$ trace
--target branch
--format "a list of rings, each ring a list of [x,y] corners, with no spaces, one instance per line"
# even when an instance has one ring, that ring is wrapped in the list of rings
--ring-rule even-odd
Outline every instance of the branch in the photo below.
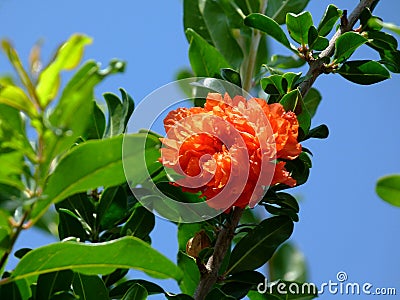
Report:
[[[229,223],[219,232],[214,249],[213,255],[208,260],[206,267],[207,272],[201,276],[200,282],[196,290],[194,297],[195,300],[203,300],[212,288],[217,281],[218,277],[218,272],[227,251],[231,244],[232,240],[234,236],[234,232],[239,222],[243,212],[243,209],[236,207],[233,208],[233,212]]]
[[[306,80],[302,82],[299,86],[302,96],[305,96],[319,75],[321,75],[324,71],[324,58],[329,58],[333,56],[335,48],[335,43],[338,38],[344,33],[352,30],[354,26],[358,20],[362,12],[365,8],[369,8],[376,4],[377,0],[361,0],[360,2],[347,19],[345,13],[342,18],[340,27],[331,39],[328,46],[325,50],[321,52],[317,60],[309,62],[310,67],[306,75]]]

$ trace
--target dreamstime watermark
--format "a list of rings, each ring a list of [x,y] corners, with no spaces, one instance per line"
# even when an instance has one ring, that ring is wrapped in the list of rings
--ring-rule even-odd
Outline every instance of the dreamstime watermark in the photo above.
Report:
[[[336,280],[331,280],[321,283],[319,286],[313,283],[309,283],[287,282],[283,281],[269,282],[266,278],[265,281],[258,284],[257,291],[262,294],[268,293],[272,294],[289,295],[321,295],[325,294],[338,295],[375,295],[373,296],[382,295],[393,296],[397,295],[397,289],[393,287],[374,287],[373,283],[365,282],[361,283],[357,282],[352,282],[348,280],[347,272],[341,271],[336,274]]]

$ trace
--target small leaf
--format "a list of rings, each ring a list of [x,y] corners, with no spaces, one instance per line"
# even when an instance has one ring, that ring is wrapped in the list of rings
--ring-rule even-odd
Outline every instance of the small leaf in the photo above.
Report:
[[[375,61],[367,60],[360,60],[358,61],[350,61],[343,64],[341,68],[337,71],[341,76],[350,81],[358,84],[365,85],[369,85],[377,83],[390,78],[390,75],[386,68],[379,63]]]
[[[301,95],[298,89],[296,89],[288,93],[283,96],[279,103],[284,107],[285,111],[295,111],[300,98],[301,98]]]
[[[338,9],[335,5],[331,4],[327,7],[327,8],[322,19],[321,20],[318,26],[318,32],[320,36],[327,36],[331,31],[338,20],[342,14],[342,11]]]
[[[89,116],[90,116],[89,122],[87,126],[86,132],[83,137],[85,140],[92,139],[100,139],[103,137],[105,129],[106,123],[105,116],[103,112],[98,105],[96,101],[93,101],[93,109]]]
[[[289,238],[293,230],[293,222],[287,217],[273,217],[263,221],[237,243],[231,254],[230,261],[226,274],[233,274],[248,270],[254,270],[266,263],[271,258],[277,247],[287,239]]]
[[[183,273],[183,279],[179,282],[179,286],[182,292],[188,294],[193,294],[195,291],[198,284],[200,280],[200,275],[198,267],[196,263],[192,257],[190,257],[181,251],[178,251],[178,265],[180,269],[181,269]]]
[[[322,124],[310,130],[306,138],[306,139],[311,138],[326,139],[329,135],[329,131],[328,127],[324,124]]]
[[[97,208],[97,218],[99,221],[100,227],[100,231],[109,229],[116,225],[126,216],[127,212],[127,200],[128,196],[125,190],[122,186],[118,186],[114,187],[111,187],[104,190],[101,196],[100,201]]]
[[[393,51],[387,50],[382,50],[384,51],[380,51],[380,55],[381,59],[379,62],[382,64],[384,64],[387,69],[394,73],[400,73],[400,51],[398,50]]]
[[[221,77],[225,80],[236,85],[240,87],[242,87],[241,78],[239,72],[229,68],[225,68],[221,69]]]
[[[307,110],[310,115],[311,118],[313,118],[322,99],[321,95],[318,90],[314,89],[316,88],[311,88],[303,99],[304,104],[304,108]]]
[[[178,267],[169,260],[146,243],[134,237],[125,237],[110,242],[91,244],[87,244],[71,242],[60,242],[41,247],[33,250],[23,257],[16,267],[9,281],[15,281],[47,273],[58,270],[60,271],[69,269],[86,275],[109,274],[118,268],[130,268],[144,271],[148,274],[157,278],[172,278],[178,280],[182,279],[182,274]]]
[[[148,236],[153,229],[155,225],[155,218],[154,214],[150,212],[147,208],[141,206],[137,206],[125,224],[121,229],[121,235],[128,235],[137,237],[143,239]]]
[[[31,118],[35,118],[38,114],[35,107],[31,101],[22,89],[16,86],[11,85],[3,86],[0,85],[0,103],[8,105],[16,109],[24,112]]]
[[[105,286],[102,280],[98,276],[94,275],[91,276],[77,273],[75,272],[72,285],[75,293],[81,300],[89,300],[94,299],[105,300],[109,300],[108,291]]]
[[[257,13],[251,14],[245,18],[244,23],[246,25],[257,29],[267,34],[276,40],[289,49],[295,51],[291,45],[286,35],[278,23],[271,18],[267,16]]]
[[[190,42],[189,53],[189,57],[192,68],[196,76],[201,77],[206,77],[219,78],[220,70],[224,68],[229,68],[230,65],[216,48],[211,45],[197,33],[192,29],[186,29],[186,34]]]
[[[307,5],[309,1],[310,0],[288,0],[284,1],[280,0],[269,0],[266,12],[266,14],[280,24],[284,24],[286,20],[286,14],[289,13],[298,13],[302,12]]]
[[[74,34],[62,45],[61,45],[56,54],[54,59],[40,74],[36,88],[36,93],[39,99],[39,101],[42,107],[46,107],[56,97],[60,84],[60,72],[63,70],[70,70],[76,67],[80,62],[82,58],[84,49],[85,46],[91,43],[91,38],[81,34]]]
[[[288,13],[286,16],[286,24],[290,35],[293,39],[294,40],[303,46],[307,45],[308,43],[308,33],[311,26],[313,26],[313,22],[311,14],[309,12],[305,11],[297,15],[292,13]]]
[[[320,36],[319,35],[317,29],[313,26],[311,26],[308,33],[308,38],[309,48],[314,50],[321,51],[328,47],[329,43],[329,41],[327,38]]]
[[[81,222],[75,217],[71,214],[70,214],[66,212],[68,211],[63,209],[59,211],[59,219],[58,230],[59,240],[63,240],[67,238],[72,237],[78,238],[82,242],[87,240],[88,236],[88,235],[83,226]]]
[[[347,32],[338,37],[338,38],[335,43],[335,49],[334,58],[337,63],[340,63],[348,59],[353,54],[356,49],[368,41],[366,38],[359,34],[354,32]]]
[[[395,206],[396,206],[400,207],[400,175],[388,175],[390,176],[386,176],[379,179],[376,186],[376,191],[379,197],[383,199],[385,201]]]
[[[146,289],[142,286],[140,284],[136,283],[137,284],[132,285],[126,293],[122,298],[122,300],[143,300],[147,299],[148,295],[148,293]]]
[[[368,45],[379,52],[387,50],[388,51],[396,51],[398,46],[398,43],[396,39],[391,35],[387,33],[379,31],[369,31],[368,33],[367,31],[368,37]]]

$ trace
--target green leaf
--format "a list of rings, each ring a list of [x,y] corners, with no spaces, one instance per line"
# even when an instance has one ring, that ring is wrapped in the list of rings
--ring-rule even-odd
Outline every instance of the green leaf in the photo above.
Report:
[[[127,194],[125,190],[122,186],[118,186],[114,187],[111,187],[104,190],[101,196],[99,204],[97,208],[97,218],[100,224],[100,231],[109,229],[116,225],[126,216],[127,212]]]
[[[159,150],[160,141],[154,136],[145,134],[131,134],[133,135],[119,136],[103,140],[92,140],[75,147],[60,161],[54,171],[49,178],[43,192],[43,198],[36,203],[31,214],[31,221],[34,222],[45,212],[51,203],[56,203],[74,194],[103,186],[108,187],[118,185],[124,183],[126,179],[123,167],[122,156],[122,142],[129,144],[125,149],[127,149],[124,154],[124,161],[130,165],[138,165],[138,161],[149,158],[150,162],[147,167],[148,168],[158,164]],[[133,174],[136,181],[131,184],[140,183],[146,179],[146,165],[141,163],[141,166],[130,170],[129,174],[133,181]],[[141,145],[144,145],[146,139],[147,146],[145,150]]]
[[[165,293],[163,289],[155,283],[144,280],[131,280],[125,281],[121,283],[115,287],[110,291],[109,295],[112,299],[117,298],[117,299],[122,298],[131,287],[137,284],[144,287],[148,293],[149,295]]]
[[[147,237],[154,228],[155,224],[155,218],[154,214],[144,207],[138,205],[133,212],[126,223],[121,229],[121,235],[128,235],[135,236],[141,239]]]
[[[107,127],[104,136],[106,137],[110,137],[118,135],[124,133],[130,117],[132,115],[134,108],[134,104],[133,100],[129,95],[124,89],[120,89],[121,94],[122,98],[122,102],[116,95],[111,93],[102,94],[107,104],[109,115]]]
[[[178,252],[178,260],[177,258],[179,268],[183,271],[183,277],[179,284],[180,289],[184,293],[193,295],[195,291],[200,280],[200,275],[198,267],[194,259],[185,254],[182,250]],[[186,248],[186,242],[185,245]]]
[[[307,5],[309,1],[310,0],[288,0],[284,1],[280,0],[269,0],[268,2],[268,6],[266,12],[267,15],[273,19],[279,24],[284,24],[286,20],[286,14],[290,12],[293,13],[298,13],[302,12]]]
[[[87,240],[88,239],[88,235],[79,219],[75,216],[73,216],[73,213],[68,211],[69,210],[62,209],[60,210],[59,211],[59,219],[58,230],[59,240],[63,240],[67,238],[72,237],[78,238],[82,242]]]
[[[38,114],[35,107],[31,101],[22,89],[16,86],[10,85],[4,86],[0,85],[0,103],[8,105],[16,109],[24,112],[31,118],[35,118]]]
[[[203,39],[210,43],[212,43],[211,37],[199,7],[199,0],[183,0],[183,15],[184,31],[186,32],[189,28],[193,30],[199,34]],[[188,40],[190,44],[191,37],[187,36]]]
[[[19,152],[15,151],[10,152],[1,154],[0,157],[0,166],[1,164],[0,172],[0,183],[9,185],[19,189],[19,190],[23,191],[25,188],[24,184],[21,181],[20,177],[24,172],[24,167],[23,154]]]
[[[329,131],[328,127],[324,124],[322,124],[310,130],[306,138],[306,139],[311,138],[325,139],[326,138],[329,136]]]
[[[289,243],[285,243],[278,249],[269,262],[270,278],[268,278],[272,281],[282,279],[287,281],[306,282],[307,280],[307,268],[304,256],[293,244]]]
[[[237,298],[228,295],[224,293],[221,289],[217,288],[215,288],[206,296],[205,300],[217,300],[215,299],[222,300],[234,300]]]
[[[396,206],[400,207],[400,175],[389,175],[379,179],[376,185],[376,191],[379,197],[383,199],[385,201],[395,206]]]
[[[105,286],[103,282],[99,277],[95,275],[90,275],[92,276],[76,273],[75,272],[72,285],[75,293],[79,298],[79,299],[86,300],[98,299],[101,300],[109,300],[108,291]]]
[[[313,26],[312,25],[309,29],[308,36],[308,40],[309,48],[312,49],[319,51],[321,51],[328,47],[329,43],[329,41],[327,38],[320,36],[319,35],[317,29]]]
[[[107,275],[103,275],[102,279],[107,288],[109,288],[114,285],[121,280],[122,281],[124,281],[124,277],[128,274],[129,270],[130,269],[118,269],[113,272]]]
[[[375,61],[367,60],[359,60],[355,61],[350,61],[343,64],[341,68],[337,71],[340,75],[351,82],[363,85],[369,85],[377,83],[390,78],[390,75],[386,68],[379,63]]]
[[[143,300],[147,299],[148,295],[148,293],[146,289],[142,286],[140,284],[136,283],[137,284],[132,285],[123,297],[122,300]]]
[[[347,32],[338,37],[338,38],[335,43],[335,48],[334,59],[336,63],[340,63],[348,59],[353,54],[356,49],[368,41],[366,38],[359,34],[354,32]]]
[[[368,39],[369,40],[367,44],[374,49],[380,52],[385,50],[390,51],[396,51],[398,46],[398,43],[396,39],[391,35],[387,33],[379,31],[370,31],[366,33],[368,34]]]
[[[62,271],[58,271],[45,274],[41,274],[38,278],[36,289],[36,299],[52,300],[55,294],[59,292],[65,291],[69,291],[74,275],[72,271],[68,270],[64,270]]]
[[[83,137],[85,140],[92,139],[100,139],[103,137],[106,125],[105,115],[98,105],[96,101],[93,101],[93,107],[92,111],[89,116],[89,122],[87,126],[86,132]]]
[[[224,68],[229,68],[230,65],[216,48],[209,44],[208,42],[192,29],[188,28],[186,31],[187,36],[190,41],[189,54],[189,59],[193,70],[196,76],[201,77],[210,77],[219,78],[220,70]]]
[[[23,300],[21,293],[16,283],[13,282],[3,285],[0,286],[0,299],[15,300]]]
[[[327,7],[327,8],[318,26],[318,32],[320,36],[327,36],[332,30],[334,26],[340,17],[342,13],[342,11],[338,9],[335,5],[331,4]]]
[[[301,95],[298,89],[296,89],[288,93],[283,96],[279,103],[284,107],[285,111],[295,111],[298,103],[301,98]]]
[[[380,26],[393,32],[399,35],[400,35],[400,27],[392,23],[389,23],[383,22],[379,19],[377,18],[373,18],[373,22],[376,23],[377,26]],[[368,23],[369,26],[374,25],[369,22]]]
[[[93,61],[88,61],[71,79],[63,91],[60,99],[50,116],[49,121],[52,128],[45,133],[45,139],[44,156],[46,159],[46,163],[44,167],[46,169],[54,157],[58,155],[71,147],[78,137],[85,133],[86,128],[90,123],[88,117],[91,113],[93,107],[92,102],[94,95],[94,87],[109,75],[123,71],[125,66],[123,62],[116,60],[110,62],[109,67],[101,71],[98,64]],[[43,173],[47,173],[47,170],[43,170]]]
[[[314,88],[311,88],[303,99],[304,104],[304,108],[307,110],[311,118],[313,118],[322,99],[322,97],[318,90]]]
[[[286,35],[278,23],[271,18],[267,16],[257,13],[251,14],[245,18],[244,23],[246,25],[257,29],[265,33],[270,36],[289,49],[295,51],[293,47],[290,43]]]
[[[263,221],[238,242],[232,251],[228,268],[225,274],[235,274],[244,271],[256,269],[266,263],[271,258],[277,247],[290,237],[293,230],[293,222],[287,217],[283,217],[279,216],[270,218]]]
[[[382,50],[384,51],[380,51],[380,56],[381,58],[380,63],[385,65],[387,69],[394,73],[400,73],[400,51],[398,50],[394,51],[386,50]]]
[[[290,56],[277,55],[273,55],[270,60],[268,64],[269,67],[283,69],[299,68],[305,64],[305,60],[301,59],[296,55]]]
[[[157,278],[172,278],[179,281],[182,277],[180,269],[164,256],[151,247],[146,243],[135,237],[123,237],[123,238],[109,242],[93,244],[87,244],[72,242],[59,242],[32,250],[20,260],[13,273],[9,281],[15,281],[51,272],[70,269],[77,272],[87,275],[108,274],[119,268],[126,268],[139,270]]]
[[[299,14],[288,13],[286,16],[286,23],[288,31],[290,35],[295,41],[304,46],[308,44],[308,33],[311,26],[313,26],[313,22],[311,14],[306,11]]]
[[[204,20],[214,45],[219,51],[223,55],[227,62],[235,68],[239,68],[243,60],[243,54],[242,50],[240,46],[233,35],[230,26],[228,18],[221,6],[215,1],[205,1],[204,6],[200,6],[200,9],[203,15]]]
[[[60,74],[61,71],[74,69],[80,62],[82,58],[84,50],[84,47],[92,42],[91,38],[81,34],[74,34],[59,48],[53,60],[40,74],[36,88],[36,93],[42,107],[45,107],[56,97],[61,83]]]
[[[296,186],[300,186],[306,182],[309,176],[310,171],[309,170],[311,166],[310,163],[310,159],[308,155],[304,152],[302,152],[299,157],[293,160],[289,161],[286,162],[285,167],[286,169],[296,181]]]

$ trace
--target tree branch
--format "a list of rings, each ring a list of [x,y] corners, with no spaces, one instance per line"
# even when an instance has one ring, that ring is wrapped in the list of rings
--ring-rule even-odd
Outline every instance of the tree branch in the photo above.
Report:
[[[209,259],[206,266],[207,273],[203,274],[200,280],[200,282],[196,290],[194,297],[195,300],[203,300],[212,288],[216,282],[218,278],[218,272],[227,251],[231,244],[232,240],[234,236],[234,232],[239,222],[243,212],[243,209],[235,207],[232,214],[230,221],[219,233],[215,245],[213,255]]]
[[[306,95],[319,75],[321,75],[324,71],[324,59],[332,57],[334,53],[336,40],[344,33],[352,30],[354,26],[358,20],[362,11],[366,8],[372,7],[377,1],[375,0],[361,0],[360,2],[347,19],[345,15],[342,18],[341,26],[340,27],[331,39],[328,46],[325,50],[321,52],[317,60],[309,62],[310,67],[306,75],[306,80],[302,82],[299,86],[302,96]]]

